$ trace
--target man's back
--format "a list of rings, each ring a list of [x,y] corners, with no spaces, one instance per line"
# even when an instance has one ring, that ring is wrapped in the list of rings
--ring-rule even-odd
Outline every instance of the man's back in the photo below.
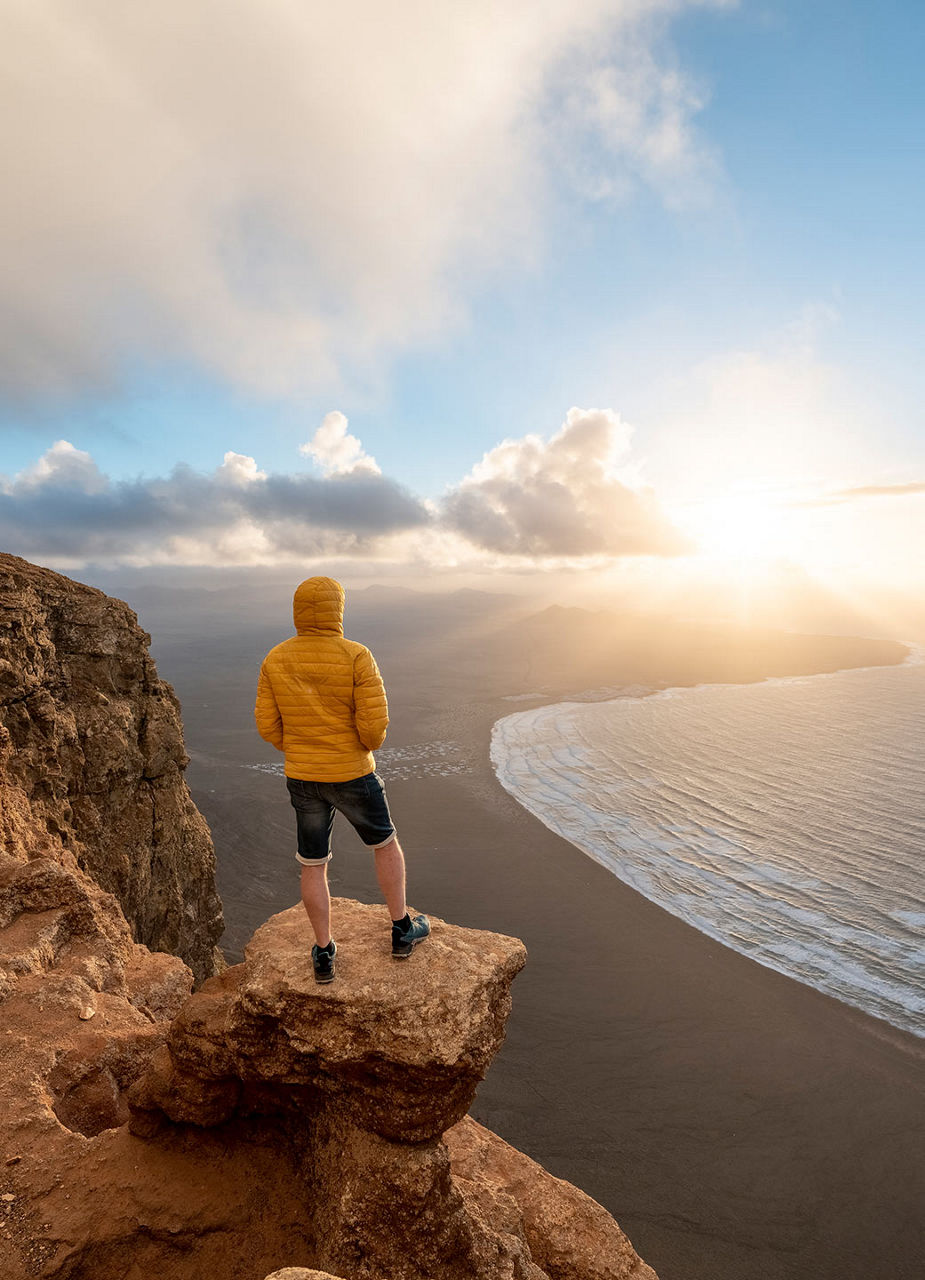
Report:
[[[375,766],[371,752],[382,744],[388,723],[387,700],[379,671],[368,648],[343,636],[343,589],[331,578],[313,578],[302,584],[295,596],[293,612],[297,634],[273,648],[261,668],[255,712],[260,735],[285,752],[285,773],[290,778],[330,782],[345,781],[371,773]]]

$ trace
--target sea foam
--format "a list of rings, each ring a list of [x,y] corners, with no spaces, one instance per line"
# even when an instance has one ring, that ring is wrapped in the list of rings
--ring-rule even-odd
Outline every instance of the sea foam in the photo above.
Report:
[[[705,685],[598,703],[562,703],[511,714],[493,726],[491,760],[504,787],[544,823],[652,901],[746,956],[919,1036],[925,1036],[925,893],[922,852],[925,847],[925,668],[922,648],[914,648],[907,663],[741,685]]]

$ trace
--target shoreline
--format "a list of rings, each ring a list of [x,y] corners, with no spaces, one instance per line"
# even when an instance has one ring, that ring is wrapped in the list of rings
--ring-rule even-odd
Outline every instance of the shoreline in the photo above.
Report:
[[[644,701],[719,689],[746,688],[753,685],[797,684],[835,676],[882,670],[891,667],[913,667],[925,665],[925,645],[907,644],[907,658],[897,663],[841,668],[835,671],[793,676],[769,677],[759,681],[735,682],[702,682],[695,685],[672,686],[642,694],[623,694],[601,699],[568,697],[505,714],[492,724],[489,751],[490,761],[498,782],[511,797],[549,830],[572,845],[584,856],[601,866],[624,885],[672,916],[683,921],[706,937],[753,962],[836,1000],[882,1023],[889,1028],[925,1041],[925,1028],[902,1025],[863,1003],[842,993],[835,981],[823,985],[803,977],[795,964],[790,966],[762,950],[754,942],[737,945],[730,934],[708,920],[693,917],[669,896],[660,896],[643,885],[649,879],[644,868],[633,879],[634,855],[617,844],[609,857],[580,829],[571,832],[556,823],[555,810],[521,788],[506,766],[512,746],[504,741],[504,726],[520,718],[546,712],[554,716],[560,707],[563,712],[593,703]],[[906,1005],[901,1008],[910,1021],[916,1020]]]
[[[530,960],[516,984],[507,1040],[479,1092],[473,1115],[554,1173],[577,1184],[605,1205],[662,1280],[802,1280],[806,1275],[863,1280],[874,1274],[916,1280],[924,1243],[911,1228],[921,1205],[925,1046],[917,1038],[730,950],[645,898],[545,826],[502,789],[484,753],[468,774],[388,784],[408,860],[414,908],[524,938]],[[492,698],[473,708],[447,709],[444,735],[454,721],[469,742],[484,740],[500,703]],[[344,891],[359,886],[353,867],[342,872]],[[375,901],[375,888],[368,877],[360,887]]]
[[[923,1242],[916,1245],[907,1228],[922,1188],[921,1151],[924,1045],[912,1035],[740,955],[652,903],[542,824],[502,789],[486,759],[480,772],[440,781],[440,813],[467,815],[465,883],[445,881],[458,839],[421,882],[421,853],[409,863],[416,905],[425,910],[432,893],[471,923],[523,936],[531,957],[517,984],[507,1043],[481,1088],[474,1115],[548,1167],[586,1190],[610,1210],[663,1280],[820,1277],[917,1276]],[[427,819],[409,821],[405,789],[423,805],[431,786],[424,780],[394,788],[408,848],[426,838]],[[878,1187],[870,1171],[886,1161],[893,1163]],[[855,1159],[860,1147],[869,1151],[870,1166]],[[829,1198],[828,1180],[845,1185]],[[805,1202],[817,1205],[810,1220]]]

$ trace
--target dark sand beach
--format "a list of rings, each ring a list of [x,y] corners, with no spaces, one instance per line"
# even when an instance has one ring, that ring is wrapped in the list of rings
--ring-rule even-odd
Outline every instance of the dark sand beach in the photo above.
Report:
[[[473,1114],[505,1138],[595,1197],[611,1211],[664,1280],[920,1280],[925,1256],[925,1043],[726,949],[642,898],[519,806],[497,783],[488,756],[491,726],[497,718],[534,703],[502,698],[534,689],[539,667],[527,662],[517,682],[464,669],[457,649],[429,653],[353,627],[379,653],[390,691],[393,721],[380,764],[408,859],[413,907],[457,923],[514,934],[527,942],[529,963],[517,980],[506,1042],[480,1091]],[[269,637],[266,632],[196,643],[183,635],[154,647],[159,664],[183,697],[193,795],[214,829],[228,930],[223,943],[232,961],[257,924],[298,899],[292,816],[282,778],[247,766],[279,759],[251,728],[252,677]],[[371,860],[347,825],[338,825],[330,873],[333,893],[378,902]],[[700,670],[652,671],[641,661],[609,674],[693,683]],[[818,647],[790,669],[826,669]],[[588,667],[572,688],[590,687],[606,673]],[[274,639],[286,635],[284,615]]]

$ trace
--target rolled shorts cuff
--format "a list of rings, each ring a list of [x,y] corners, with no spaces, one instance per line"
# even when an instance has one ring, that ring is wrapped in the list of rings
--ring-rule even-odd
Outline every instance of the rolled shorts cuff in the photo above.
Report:
[[[365,846],[372,850],[377,851],[385,847],[397,838],[397,831],[393,828],[391,834],[385,839],[373,844]]]
[[[296,852],[294,856],[296,861],[303,866],[319,866],[324,865],[331,860],[333,854],[329,853],[325,856],[321,858],[309,859]]]

